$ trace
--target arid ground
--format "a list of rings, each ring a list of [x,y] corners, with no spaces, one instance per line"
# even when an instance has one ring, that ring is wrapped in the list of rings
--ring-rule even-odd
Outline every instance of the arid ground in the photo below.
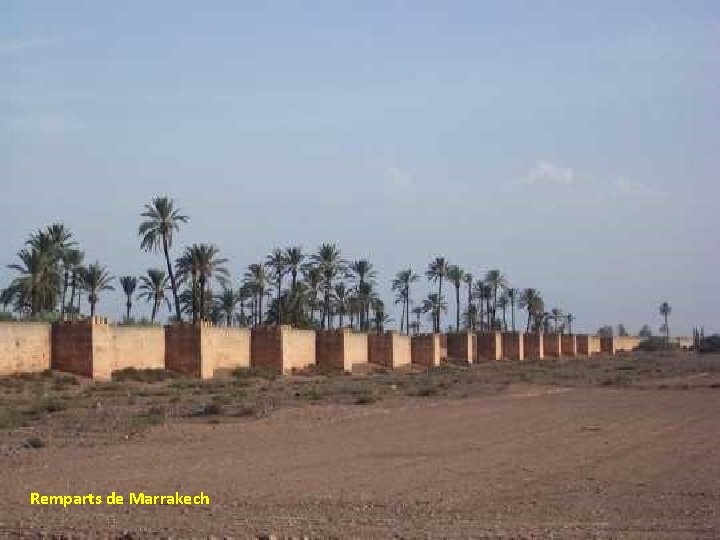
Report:
[[[112,537],[344,537],[603,538],[720,538],[720,357],[679,353],[635,354],[620,357],[442,367],[427,373],[366,373],[350,376],[317,374],[281,379],[250,371],[208,382],[174,378],[163,372],[125,372],[112,382],[94,384],[56,373],[0,379],[0,534],[11,536],[66,535]],[[45,494],[170,493],[207,493],[212,499],[208,507],[116,506],[42,507],[28,504],[31,490]]]

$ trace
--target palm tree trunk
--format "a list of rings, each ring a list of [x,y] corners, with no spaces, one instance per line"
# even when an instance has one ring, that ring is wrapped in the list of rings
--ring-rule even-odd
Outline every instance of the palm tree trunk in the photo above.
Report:
[[[262,325],[263,323],[263,303],[264,289],[261,289],[259,294],[258,309],[258,324]]]
[[[277,303],[278,321],[281,326],[283,322],[283,313],[281,301],[281,291],[282,283],[280,275],[277,282]]]
[[[61,320],[62,320],[64,316],[66,297],[67,287],[68,289],[69,272],[65,269],[64,276],[64,281],[62,294],[60,314]]]
[[[436,313],[436,327],[435,331],[437,334],[440,330],[440,307],[439,305],[442,300],[442,288],[443,278],[441,273],[439,278],[438,301],[438,305]]]
[[[460,287],[459,282],[456,286],[456,332],[460,332]]]
[[[206,277],[202,272],[199,277],[200,293],[200,304],[199,308],[200,316],[200,321],[205,320],[205,291]]]
[[[410,298],[410,292],[409,285],[407,285],[406,288],[406,305],[405,309],[406,313],[406,334],[410,336],[410,331],[409,327],[410,321],[410,312],[409,308]]]
[[[132,304],[132,302],[129,295],[128,298],[126,305],[126,321],[128,321],[129,323],[131,310]]]
[[[159,303],[159,299],[156,294],[155,296],[153,306],[151,314],[151,323],[154,323]]]
[[[175,277],[173,272],[171,263],[169,255],[169,251],[168,247],[167,238],[165,234],[163,234],[163,249],[166,261],[167,268],[171,283],[171,286],[175,305],[176,317],[179,323],[182,319],[181,314],[180,305]]]
[[[90,317],[94,317],[95,315],[95,309],[96,301],[91,299],[90,302]]]
[[[513,300],[511,303],[511,317],[512,327],[512,331],[515,332],[515,304]]]
[[[528,310],[528,314],[527,321],[526,332],[529,332],[530,326],[531,315],[531,311],[529,307]]]

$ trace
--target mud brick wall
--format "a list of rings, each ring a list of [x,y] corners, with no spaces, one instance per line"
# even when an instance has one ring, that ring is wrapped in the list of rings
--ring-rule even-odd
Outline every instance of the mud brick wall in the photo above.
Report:
[[[577,354],[589,356],[589,355],[596,354],[600,352],[600,338],[597,336],[584,335],[582,334],[576,336],[577,350]]]
[[[51,368],[51,342],[52,328],[50,324],[42,323],[8,322],[0,322],[0,375],[7,375],[18,373],[42,372]]]
[[[199,327],[191,324],[181,323],[165,326],[165,366],[167,370],[194,377],[201,377],[201,349],[199,335]]]
[[[615,352],[626,351],[631,351],[638,347],[641,340],[639,337],[633,336],[615,336],[614,341]]]
[[[475,333],[467,332],[452,332],[445,335],[447,343],[447,357],[453,359],[471,363],[477,358],[477,346]]]
[[[524,360],[524,340],[522,332],[502,332],[502,344],[503,358],[511,360]]]
[[[563,356],[577,356],[577,340],[575,335],[571,334],[561,334],[561,352]]]
[[[60,322],[52,325],[52,348],[51,365],[52,369],[91,378],[93,377],[93,328],[91,323],[87,321],[74,321],[72,322]]]
[[[526,358],[539,359],[544,358],[544,335],[540,333],[524,333],[524,350]]]
[[[411,364],[411,353],[410,338],[395,331],[388,331],[381,334],[368,334],[368,361],[371,363],[384,366],[393,369]]]
[[[439,366],[441,362],[441,343],[439,334],[425,334],[423,335],[412,336],[411,341],[411,360],[413,364],[421,365],[427,367]]]
[[[547,357],[561,357],[561,343],[560,334],[554,333],[549,333],[543,335],[543,345],[544,355]]]
[[[227,372],[240,367],[250,367],[250,330],[245,328],[216,327],[203,322],[200,326],[200,357],[201,363],[200,372],[201,378],[210,378],[223,372]]]
[[[478,362],[482,359],[495,361],[499,360],[503,357],[502,350],[502,337],[500,332],[477,332],[476,337],[477,353],[475,357]]]
[[[368,334],[353,332],[349,329],[339,329],[337,330],[321,330],[316,332],[316,359],[318,366],[337,371],[351,372],[354,364],[367,364],[369,359],[368,340]]]
[[[165,369],[165,329],[161,326],[147,326],[111,325],[109,330],[112,341],[112,356],[110,368],[112,372],[126,368],[145,369]]]
[[[301,370],[316,364],[316,342],[315,331],[294,329],[289,326],[282,325],[282,357],[283,373],[291,372],[294,370]]]
[[[443,361],[448,358],[448,341],[447,334],[439,334],[440,352],[440,360]]]
[[[600,352],[611,355],[615,354],[615,336],[600,336]]]

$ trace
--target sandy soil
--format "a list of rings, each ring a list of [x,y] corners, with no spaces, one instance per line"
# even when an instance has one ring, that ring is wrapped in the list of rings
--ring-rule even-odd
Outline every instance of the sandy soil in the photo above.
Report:
[[[44,448],[0,457],[0,532],[9,536],[59,532],[115,537],[127,530],[127,537],[254,537],[273,534],[279,537],[312,537],[663,538],[720,538],[720,392],[717,374],[654,384],[643,387],[571,387],[512,384],[503,394],[461,399],[433,398],[388,399],[368,406],[321,404],[279,410],[267,417],[232,423],[173,423],[155,427],[142,439],[119,444]],[[28,505],[29,492],[56,493],[175,492],[205,492],[213,499],[210,507],[41,507]]]

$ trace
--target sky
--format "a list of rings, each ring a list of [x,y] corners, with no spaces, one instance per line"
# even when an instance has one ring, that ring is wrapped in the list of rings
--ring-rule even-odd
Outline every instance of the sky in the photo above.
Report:
[[[254,2],[158,0],[151,2],[4,0],[0,4],[0,288],[11,281],[10,265],[31,231],[60,220],[72,229],[90,261],[100,260],[116,276],[139,273],[163,263],[159,255],[140,252],[137,231],[141,209],[154,195],[169,194],[191,219],[176,238],[174,254],[192,242],[213,242],[228,259],[236,285],[248,264],[262,260],[274,248],[298,243],[311,252],[322,242],[336,242],[347,259],[369,258],[379,272],[379,284],[390,304],[389,280],[408,265],[421,274],[436,255],[477,275],[499,267],[512,286],[539,288],[547,305],[574,313],[577,331],[594,331],[601,325],[622,323],[635,332],[646,322],[656,331],[662,322],[657,308],[663,300],[672,304],[671,331],[689,335],[694,325],[720,332],[720,304],[717,300],[720,187],[720,3],[713,1],[463,1],[323,0]],[[100,312],[119,319],[124,302],[118,292],[101,295]],[[423,277],[412,295],[419,300],[430,287]],[[446,324],[454,321],[454,301],[450,298]]]

